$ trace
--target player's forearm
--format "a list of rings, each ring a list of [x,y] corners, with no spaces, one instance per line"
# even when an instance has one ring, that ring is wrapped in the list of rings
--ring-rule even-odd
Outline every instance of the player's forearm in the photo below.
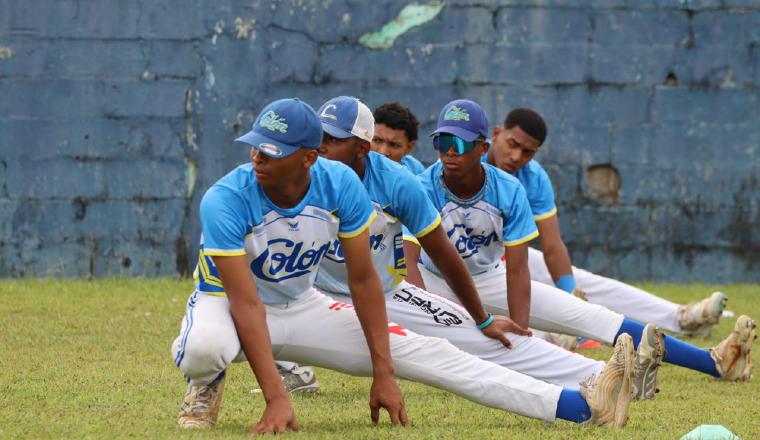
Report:
[[[387,315],[384,298],[380,281],[376,273],[373,270],[371,274],[367,274],[358,279],[349,278],[349,287],[352,295],[353,303],[357,316],[363,329],[370,353],[373,367],[373,375],[376,377],[384,375],[394,375],[394,370],[390,350]]]
[[[242,348],[267,402],[277,398],[287,397],[287,393],[277,372],[271,346],[271,342],[266,321],[266,314],[264,305],[260,301],[230,300],[231,312]]]
[[[419,263],[420,247],[415,243],[405,240],[404,241],[404,256],[407,268],[407,273],[405,280],[421,289],[425,289],[424,281],[419,268]]]
[[[452,245],[444,238],[446,246],[440,245],[429,248],[427,242],[421,240],[421,244],[425,247],[426,252],[430,257],[435,265],[443,276],[449,286],[459,299],[462,305],[468,312],[476,323],[483,323],[488,317],[487,312],[485,311],[471,276],[467,267]]]
[[[559,243],[555,243],[550,246],[545,247],[543,250],[544,259],[551,276],[554,281],[565,275],[572,275],[572,271],[571,260],[567,249],[565,245],[561,240]]]
[[[507,264],[507,304],[509,307],[509,317],[522,327],[527,328],[530,320],[530,274],[527,264],[511,264]]]

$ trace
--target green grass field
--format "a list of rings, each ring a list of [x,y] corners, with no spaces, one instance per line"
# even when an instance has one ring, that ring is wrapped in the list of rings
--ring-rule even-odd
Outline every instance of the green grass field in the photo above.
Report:
[[[230,368],[219,425],[214,431],[183,432],[176,425],[176,416],[186,385],[171,360],[170,345],[177,333],[191,286],[190,281],[113,279],[93,281],[4,281],[0,286],[0,438],[38,438],[127,437],[172,438],[243,437],[263,409],[261,395],[253,392],[257,385],[247,365],[241,363]],[[405,429],[388,427],[386,414],[381,427],[371,428],[367,401],[370,380],[317,370],[322,389],[318,394],[293,396],[301,431],[296,437],[333,438],[626,438],[675,439],[701,424],[722,424],[746,440],[760,438],[760,378],[745,384],[725,383],[674,366],[664,366],[659,374],[661,391],[656,400],[632,404],[629,424],[621,431],[576,425],[560,421],[553,425],[485,408],[439,390],[406,382],[401,382],[413,427]],[[718,286],[729,295],[728,309],[760,318],[760,285],[711,286],[658,284],[645,287],[677,302],[699,299]],[[724,319],[709,340],[695,341],[703,347],[712,346],[730,331],[735,319]],[[591,357],[606,359],[609,349],[586,352]]]

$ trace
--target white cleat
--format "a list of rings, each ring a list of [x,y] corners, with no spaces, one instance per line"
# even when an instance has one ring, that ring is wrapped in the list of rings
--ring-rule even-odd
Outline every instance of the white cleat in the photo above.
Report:
[[[737,320],[734,328],[730,335],[716,346],[710,349],[710,353],[723,380],[734,381],[750,381],[752,366],[751,359],[751,348],[752,344],[757,337],[756,328],[756,324],[748,315],[741,315]]]
[[[288,370],[281,368],[279,363],[277,365],[278,371],[285,387],[289,393],[309,393],[319,391],[320,387],[315,374],[311,367],[302,367],[297,365],[294,367]]]
[[[223,372],[222,375],[209,384],[204,386],[197,386],[189,385],[183,401],[178,420],[180,427],[187,429],[195,429],[210,428],[216,426],[224,387],[225,375]]]
[[[657,386],[657,373],[665,354],[664,345],[664,337],[655,324],[649,323],[645,327],[642,333],[641,340],[637,351],[634,370],[635,374],[632,389],[632,399],[637,400],[654,399],[655,395],[659,390]]]
[[[634,378],[635,358],[632,339],[630,335],[624,333],[619,336],[612,355],[601,372],[583,380],[580,384],[580,392],[587,402],[591,410],[591,423],[601,426],[610,425],[619,428],[624,426],[628,419],[628,411],[632,393],[632,383]]]
[[[694,336],[705,337],[709,336],[711,328],[718,323],[721,317],[727,301],[726,295],[721,292],[717,291],[712,293],[709,297],[697,302],[683,305],[678,308],[678,319],[681,330],[685,333]]]

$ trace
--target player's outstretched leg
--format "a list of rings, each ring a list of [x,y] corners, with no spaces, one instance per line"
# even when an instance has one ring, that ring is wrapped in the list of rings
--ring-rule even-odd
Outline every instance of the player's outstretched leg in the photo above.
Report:
[[[751,378],[751,369],[752,367],[750,353],[752,344],[757,337],[756,330],[756,323],[748,316],[742,315],[737,320],[731,334],[714,348],[710,349],[710,354],[714,360],[721,379],[732,381],[749,381]]]
[[[743,314],[737,321],[731,334],[717,346],[711,349],[702,349],[679,339],[668,335],[664,336],[664,345],[665,353],[663,361],[708,374],[714,377],[732,381],[748,381],[751,376],[751,364],[750,359],[751,345],[756,337],[754,320]],[[621,326],[619,333],[626,333],[634,335],[634,345],[638,347],[641,339],[636,337],[644,327],[639,323],[626,319]]]
[[[589,302],[598,304],[638,322],[651,322],[670,332],[683,333],[706,337],[712,327],[719,322],[726,300],[725,294],[717,292],[698,302],[685,305],[680,305],[628,284],[575,267],[572,268],[575,285],[586,293]],[[529,247],[529,268],[532,280],[548,285],[555,286],[546,264],[541,251]]]

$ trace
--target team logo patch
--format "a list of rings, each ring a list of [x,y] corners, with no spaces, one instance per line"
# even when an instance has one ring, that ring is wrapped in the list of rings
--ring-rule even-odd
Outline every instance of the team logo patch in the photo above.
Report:
[[[334,104],[327,104],[322,110],[320,114],[320,117],[334,120],[338,121],[336,115],[329,113],[328,114],[328,110],[336,110],[337,108],[338,107]]]
[[[278,147],[272,144],[267,143],[263,143],[259,145],[258,149],[268,155],[278,157],[283,155],[283,154],[282,150]]]
[[[461,121],[461,120],[468,121],[470,120],[470,116],[466,109],[463,109],[456,106],[452,106],[444,115],[444,120],[448,120]]]
[[[281,117],[272,111],[268,111],[265,115],[261,117],[259,124],[262,127],[274,132],[274,131],[278,131],[282,133],[287,133],[288,125],[285,119]]]

